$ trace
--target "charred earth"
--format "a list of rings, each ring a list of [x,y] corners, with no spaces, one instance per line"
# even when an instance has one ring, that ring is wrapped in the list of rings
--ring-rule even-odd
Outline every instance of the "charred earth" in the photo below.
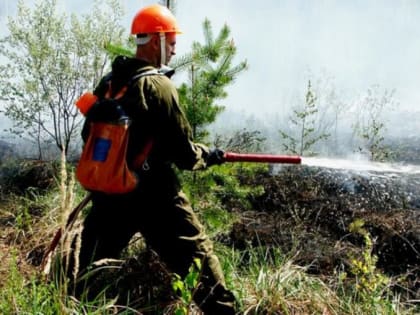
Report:
[[[253,210],[242,213],[240,221],[234,225],[232,231],[223,240],[226,244],[240,249],[249,246],[258,246],[279,247],[285,252],[299,253],[293,258],[296,263],[309,267],[309,272],[323,276],[331,275],[338,270],[347,270],[350,257],[356,257],[364,247],[364,238],[349,231],[350,224],[358,219],[362,220],[373,241],[373,254],[378,258],[377,267],[390,276],[407,276],[407,287],[404,293],[408,299],[420,299],[420,174],[388,171],[351,170],[309,166],[274,168],[271,174],[261,174],[256,177],[243,179],[245,183],[264,186],[264,193],[252,200]]]

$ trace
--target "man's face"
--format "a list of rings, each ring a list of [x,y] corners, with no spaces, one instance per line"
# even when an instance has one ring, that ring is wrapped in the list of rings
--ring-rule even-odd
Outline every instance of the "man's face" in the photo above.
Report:
[[[174,56],[176,53],[176,33],[167,33],[166,36],[165,44],[166,54],[166,60],[165,64],[168,65],[172,56]]]

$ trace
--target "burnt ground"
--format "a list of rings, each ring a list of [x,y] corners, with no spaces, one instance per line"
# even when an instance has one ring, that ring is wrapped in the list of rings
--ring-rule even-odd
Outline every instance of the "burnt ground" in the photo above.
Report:
[[[397,288],[406,299],[419,300],[420,294],[420,174],[402,174],[387,172],[367,172],[333,169],[322,167],[309,167],[301,165],[273,168],[271,173],[260,173],[255,176],[239,178],[242,183],[254,186],[261,185],[264,189],[264,194],[250,198],[252,211],[246,210],[239,202],[226,203],[225,208],[238,214],[239,219],[230,230],[216,240],[239,249],[260,246],[280,248],[284,253],[294,253],[293,258],[294,262],[308,268],[308,272],[327,278],[349,268],[349,259],[360,254],[365,245],[362,237],[349,231],[349,225],[356,219],[362,219],[374,242],[373,254],[378,257],[377,267],[389,276],[406,276],[406,286]],[[136,298],[136,305],[146,305],[150,295],[161,301],[171,299],[170,284],[171,278],[164,272],[164,268],[152,253],[145,251],[137,257],[125,261],[116,276],[117,290]],[[1,211],[0,216],[0,240],[1,258],[7,260],[15,248],[22,252],[19,264],[28,270],[38,267],[42,253],[42,248],[36,246],[38,259],[33,259],[34,250],[27,250],[25,237],[15,235],[13,228],[16,218],[8,211]],[[28,177],[28,181],[43,183],[41,189],[53,183],[51,172],[44,172],[39,163],[34,163],[37,172],[14,172],[21,175],[16,182],[24,184],[18,191],[27,190],[26,185],[33,186],[20,179]],[[7,274],[7,265],[0,269],[0,279]],[[1,188],[12,187],[7,182]]]
[[[251,200],[254,210],[242,213],[240,221],[234,225],[233,229],[222,241],[237,248],[245,248],[249,246],[272,246],[279,247],[285,252],[299,252],[293,259],[303,266],[309,266],[308,271],[315,274],[328,276],[339,270],[347,270],[350,252],[355,258],[365,245],[362,236],[349,232],[348,226],[356,219],[362,219],[374,243],[373,254],[378,257],[377,266],[389,276],[407,276],[407,287],[405,292],[408,298],[420,299],[420,174],[404,174],[380,172],[362,172],[314,167],[292,166],[278,169],[271,175],[262,174],[251,179],[243,179],[246,183],[264,186],[264,194]]]

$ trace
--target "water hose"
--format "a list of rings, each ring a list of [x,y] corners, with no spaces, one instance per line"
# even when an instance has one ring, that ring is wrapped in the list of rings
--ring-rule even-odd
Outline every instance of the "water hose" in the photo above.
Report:
[[[295,164],[301,164],[302,160],[300,156],[294,155],[280,155],[264,154],[246,153],[242,153],[224,152],[224,162],[245,162],[268,163],[272,163]]]

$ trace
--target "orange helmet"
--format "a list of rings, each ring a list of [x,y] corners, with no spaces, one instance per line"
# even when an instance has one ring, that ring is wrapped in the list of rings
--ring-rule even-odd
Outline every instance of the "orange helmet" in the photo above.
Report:
[[[131,34],[136,35],[136,34],[159,33],[181,33],[176,20],[174,16],[168,8],[164,6],[157,4],[147,6],[140,10],[135,16],[132,22]]]

